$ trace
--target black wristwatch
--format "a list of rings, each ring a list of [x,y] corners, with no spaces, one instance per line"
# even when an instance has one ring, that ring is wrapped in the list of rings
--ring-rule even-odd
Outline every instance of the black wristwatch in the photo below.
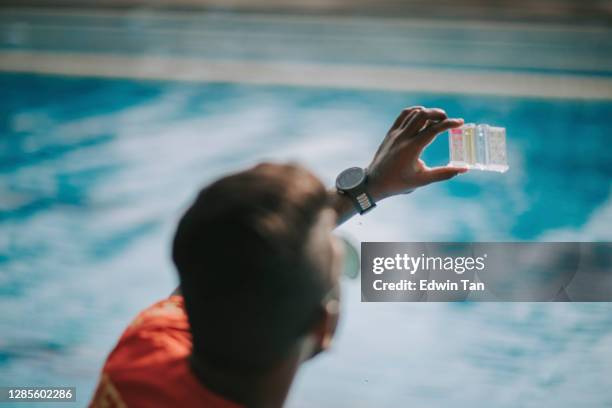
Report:
[[[367,170],[359,167],[352,167],[345,170],[338,175],[336,181],[336,188],[340,194],[346,194],[351,199],[357,210],[361,215],[377,206],[367,191]]]

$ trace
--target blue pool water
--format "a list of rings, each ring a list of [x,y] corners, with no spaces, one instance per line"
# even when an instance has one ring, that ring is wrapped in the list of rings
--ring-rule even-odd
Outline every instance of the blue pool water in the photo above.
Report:
[[[353,219],[340,229],[355,241],[466,240],[609,241],[612,237],[612,152],[609,134],[610,102],[421,94],[283,87],[75,78],[2,73],[0,80],[0,361],[0,384],[76,385],[79,405],[85,404],[94,387],[102,361],[131,317],[140,309],[171,292],[177,283],[169,258],[169,244],[177,218],[201,185],[227,172],[264,160],[297,160],[315,170],[328,184],[344,167],[366,164],[400,108],[417,104],[444,108],[452,116],[508,128],[510,172],[503,174],[471,172],[452,181],[384,202],[367,217]],[[304,367],[288,400],[291,407],[501,406],[508,407],[572,406],[597,407],[612,405],[612,304],[361,304],[358,281],[344,281],[344,317],[334,350]],[[446,136],[441,136],[425,153],[429,165],[443,165],[449,160]]]

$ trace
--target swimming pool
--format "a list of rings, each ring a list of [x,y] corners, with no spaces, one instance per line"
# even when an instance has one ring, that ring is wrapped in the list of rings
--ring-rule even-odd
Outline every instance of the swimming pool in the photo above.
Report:
[[[612,104],[485,97],[451,97],[395,93],[212,84],[193,85],[168,82],[84,79],[14,74],[0,76],[0,85],[9,96],[0,101],[4,119],[2,126],[2,283],[0,294],[2,345],[2,373],[16,383],[76,384],[81,398],[91,393],[102,359],[136,310],[168,293],[176,282],[167,253],[174,222],[198,186],[228,171],[262,160],[296,159],[310,166],[329,183],[339,168],[367,161],[400,105],[420,104],[445,107],[450,114],[508,126],[511,171],[504,176],[475,172],[405,197],[392,199],[367,217],[354,220],[342,228],[356,240],[609,240],[611,162],[606,130]],[[308,365],[292,395],[293,406],[331,405],[369,406],[376,400],[381,406],[399,397],[425,404],[462,403],[477,405],[483,392],[497,394],[495,402],[510,405],[554,399],[567,406],[591,402],[595,406],[604,401],[605,393],[585,395],[580,390],[600,390],[610,373],[612,318],[610,304],[389,305],[360,304],[358,283],[346,282],[345,318],[335,351]],[[428,163],[444,164],[448,155],[445,140],[437,140],[427,152]]]
[[[612,104],[609,100],[526,98],[506,96],[381,91],[316,87],[90,78],[8,73],[0,74],[0,231],[0,371],[3,384],[75,385],[80,406],[91,396],[102,361],[136,311],[169,293],[177,283],[169,258],[169,244],[177,218],[199,187],[222,174],[264,160],[297,160],[314,169],[330,186],[339,169],[366,163],[401,107],[419,104],[443,107],[451,116],[508,127],[510,171],[504,175],[472,172],[445,183],[385,202],[368,216],[351,220],[340,230],[357,241],[499,241],[514,240],[609,241],[612,237],[612,151],[609,147],[609,126]],[[334,350],[304,367],[289,398],[289,407],[396,407],[398,400],[416,406],[604,406],[612,401],[607,389],[612,372],[612,305],[607,303],[579,304],[362,304],[357,281],[346,281],[344,285],[344,317]],[[440,137],[428,150],[424,159],[431,165],[445,164],[449,158],[446,138]]]

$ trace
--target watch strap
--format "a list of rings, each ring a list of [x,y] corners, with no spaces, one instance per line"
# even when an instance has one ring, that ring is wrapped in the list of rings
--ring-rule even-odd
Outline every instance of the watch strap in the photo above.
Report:
[[[364,191],[353,197],[351,194],[351,199],[352,199],[359,213],[363,214],[373,209],[376,205],[374,201],[366,191]]]

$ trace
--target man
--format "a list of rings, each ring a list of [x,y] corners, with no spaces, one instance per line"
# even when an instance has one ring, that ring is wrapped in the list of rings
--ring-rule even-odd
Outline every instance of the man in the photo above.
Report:
[[[173,295],[143,311],[126,330],[105,363],[99,385],[91,403],[91,407],[282,407],[296,373],[302,363],[329,347],[338,321],[339,301],[339,278],[342,262],[342,247],[332,233],[333,228],[357,212],[364,213],[385,197],[408,192],[433,182],[448,179],[466,170],[452,167],[429,168],[419,158],[424,148],[440,133],[463,124],[462,119],[449,119],[443,110],[412,107],[401,112],[366,169],[352,168],[340,173],[335,191],[327,192],[321,182],[309,171],[297,165],[261,164],[251,169],[227,176],[204,188],[180,221],[173,243],[173,259],[180,276],[180,287]]]

